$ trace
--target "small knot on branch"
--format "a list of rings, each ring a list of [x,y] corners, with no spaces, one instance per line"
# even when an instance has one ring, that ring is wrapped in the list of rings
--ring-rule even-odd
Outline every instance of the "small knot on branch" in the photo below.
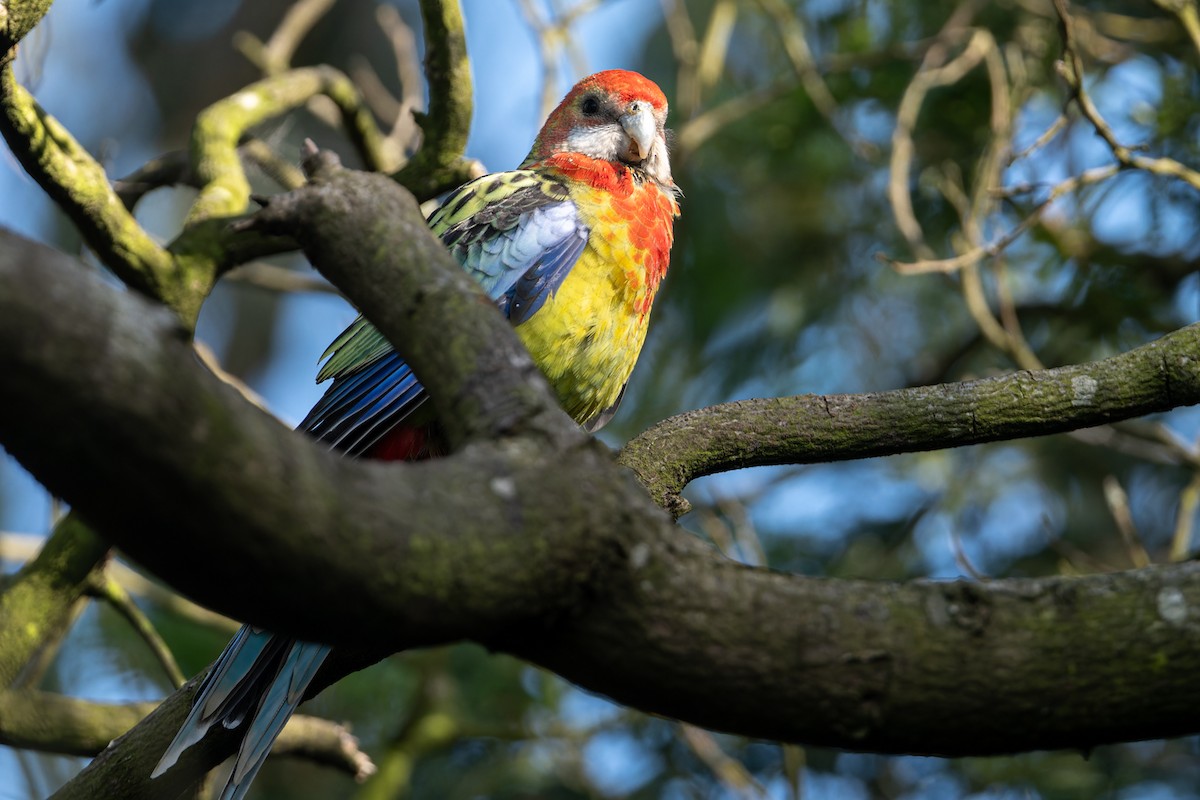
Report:
[[[310,139],[306,139],[301,147],[302,169],[310,181],[319,180],[322,175],[342,168],[341,160],[333,150],[322,150]]]

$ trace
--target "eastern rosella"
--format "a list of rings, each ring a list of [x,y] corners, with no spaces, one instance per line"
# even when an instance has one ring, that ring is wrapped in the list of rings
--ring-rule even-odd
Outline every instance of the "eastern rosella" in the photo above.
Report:
[[[665,129],[667,99],[655,84],[634,71],[610,70],[587,77],[575,86],[548,118],[520,168],[475,179],[449,195],[428,222],[433,230],[496,301],[555,390],[562,407],[590,432],[602,427],[615,411],[644,341],[651,305],[668,265],[678,192],[670,174]],[[348,455],[393,460],[434,457],[444,449],[436,424],[421,407],[427,397],[421,384],[380,333],[361,316],[329,346],[317,381],[333,378],[331,386],[298,428]],[[246,729],[233,772],[220,798],[240,799],[329,651],[328,646],[299,641],[244,626],[218,659],[199,692],[192,711],[153,773],[157,778],[215,724]]]

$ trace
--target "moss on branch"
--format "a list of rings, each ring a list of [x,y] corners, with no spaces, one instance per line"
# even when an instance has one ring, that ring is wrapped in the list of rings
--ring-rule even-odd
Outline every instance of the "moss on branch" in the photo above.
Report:
[[[41,20],[49,10],[53,0],[8,0],[0,5],[0,64],[6,60],[8,51],[23,39]]]
[[[0,132],[26,171],[73,221],[90,248],[126,284],[173,307],[183,302],[173,284],[174,258],[141,228],[111,186],[103,169],[56,119],[44,111],[28,91],[17,82],[10,62],[0,67]]]
[[[426,47],[425,66],[430,98],[429,113],[416,115],[423,134],[423,144],[412,159],[392,177],[423,201],[450,189],[479,174],[478,164],[463,157],[473,112],[473,85],[462,14],[458,0],[421,0],[420,7],[424,24]]]
[[[342,73],[329,66],[294,69],[262,79],[215,103],[200,113],[194,125],[191,140],[192,171],[201,190],[189,213],[188,225],[215,218],[238,216],[245,212],[249,204],[250,188],[238,152],[239,142],[250,128],[301,107],[314,97],[323,95],[333,100],[342,113],[347,132],[370,169],[378,169],[380,165],[380,132],[352,82]]]
[[[85,595],[95,571],[101,568],[110,546],[89,530],[77,515],[70,514],[60,522],[36,558],[29,562],[15,575],[0,584],[0,690],[22,682],[23,672],[43,647],[52,647],[67,630],[74,619],[77,604]]]

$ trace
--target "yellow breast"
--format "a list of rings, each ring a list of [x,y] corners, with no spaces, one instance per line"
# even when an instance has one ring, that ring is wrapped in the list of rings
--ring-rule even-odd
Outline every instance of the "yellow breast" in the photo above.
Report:
[[[577,421],[584,425],[617,403],[634,367],[647,333],[650,308],[669,255],[674,202],[656,203],[648,220],[633,213],[637,210],[605,196],[600,203],[577,202],[582,217],[589,222],[590,236],[582,255],[557,290],[537,313],[515,329],[556,391],[562,407]],[[657,231],[658,235],[650,236],[646,231]]]

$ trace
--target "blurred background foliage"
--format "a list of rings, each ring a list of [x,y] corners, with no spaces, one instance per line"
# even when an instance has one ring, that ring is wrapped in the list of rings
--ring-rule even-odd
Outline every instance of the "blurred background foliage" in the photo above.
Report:
[[[1123,168],[1097,126],[1138,154],[1198,164],[1198,43],[1194,2],[1178,16],[1154,4],[1111,1],[1073,5],[1074,44],[1098,118],[1081,116],[1063,59],[1063,32],[1050,0],[905,0],[464,0],[478,105],[469,153],[497,171],[520,161],[551,101],[588,71],[618,66],[639,69],[659,82],[672,100],[676,177],[685,194],[671,269],[645,352],[619,416],[603,434],[613,447],[674,412],[742,397],[881,390],[1098,359],[1195,321],[1200,310],[1198,184],[1151,169]],[[1187,798],[1200,793],[1196,738],[1001,758],[954,760],[852,754],[740,740],[633,713],[509,658],[461,646],[397,656],[340,683],[305,706],[308,713],[349,722],[381,772],[361,787],[331,770],[293,759],[268,763],[251,797],[403,797]],[[1190,557],[1200,483],[1197,410],[1187,409],[1111,430],[850,463],[755,470],[701,480],[688,490],[695,509],[682,523],[737,559],[808,574],[893,580],[1093,572]],[[117,176],[183,145],[198,110],[263,74],[247,53],[247,33],[264,41],[291,4],[288,0],[60,0],[19,59],[19,77]],[[277,291],[252,274],[221,282],[205,308],[197,338],[286,421],[295,423],[319,394],[311,379],[322,348],[354,315],[318,278],[316,291]],[[301,40],[293,64],[335,64],[355,77],[400,145],[412,145],[409,107],[422,104],[420,19],[413,1],[338,0]],[[92,603],[61,648],[46,687],[99,700],[155,699],[171,688],[161,668],[118,613]],[[138,583],[133,591],[190,676],[209,663],[233,629]],[[54,504],[9,460],[0,474],[0,553],[11,571],[47,529]],[[0,223],[77,252],[79,237],[0,149]],[[0,749],[0,798],[43,797],[79,769],[80,760]],[[290,160],[305,136],[351,154],[316,106],[258,133]],[[137,210],[145,226],[165,237],[178,228],[187,188],[153,193]],[[272,264],[312,283],[302,258],[272,259]],[[1000,242],[949,270],[943,261]],[[258,191],[277,190],[260,171]]]

